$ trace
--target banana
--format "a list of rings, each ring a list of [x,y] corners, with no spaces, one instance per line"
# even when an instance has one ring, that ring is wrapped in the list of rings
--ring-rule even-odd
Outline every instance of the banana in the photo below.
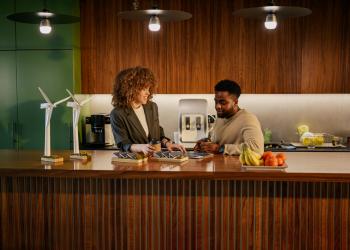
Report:
[[[247,155],[247,150],[248,146],[244,143],[242,145],[242,152],[240,156],[240,159],[243,165],[251,165],[249,161],[249,159]]]
[[[250,149],[252,155],[256,158],[260,160],[261,159],[261,155]]]
[[[261,155],[251,150],[247,144],[245,142],[242,146],[242,152],[240,156],[239,157],[240,162],[244,165],[246,165],[259,166],[260,164]]]
[[[247,165],[252,165],[252,163],[249,156],[249,153],[246,148],[244,151],[244,158]]]
[[[239,161],[240,161],[242,165],[246,165],[246,163],[244,157],[244,151],[242,151],[239,157]]]
[[[256,155],[254,155],[252,150],[248,148],[247,151],[247,153],[246,153],[248,157],[249,161],[252,166],[259,166],[260,164],[259,160],[260,158],[261,157],[257,158]]]

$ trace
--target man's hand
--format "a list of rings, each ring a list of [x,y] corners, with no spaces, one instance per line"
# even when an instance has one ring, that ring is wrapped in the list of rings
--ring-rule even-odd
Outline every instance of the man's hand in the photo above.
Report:
[[[153,153],[155,149],[152,145],[148,144],[132,144],[130,148],[131,151],[134,152],[142,153],[147,156],[153,154]]]
[[[200,151],[203,151],[208,153],[212,153],[216,154],[219,153],[220,145],[215,143],[209,142],[201,142],[200,145]]]
[[[204,139],[200,139],[200,140],[196,142],[196,144],[193,149],[195,151],[201,151],[201,146],[200,146],[202,142],[210,142],[210,139],[206,138],[202,138]]]

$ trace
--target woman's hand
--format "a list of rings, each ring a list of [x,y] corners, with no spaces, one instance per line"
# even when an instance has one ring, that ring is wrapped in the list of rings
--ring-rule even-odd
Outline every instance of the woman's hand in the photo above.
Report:
[[[152,145],[148,144],[132,144],[130,148],[131,151],[134,152],[142,153],[147,156],[153,154],[153,153],[155,150],[155,149]]]
[[[174,144],[170,142],[167,142],[166,145],[167,150],[172,151],[176,149],[181,151],[182,153],[186,153],[186,150],[184,146],[180,144]]]

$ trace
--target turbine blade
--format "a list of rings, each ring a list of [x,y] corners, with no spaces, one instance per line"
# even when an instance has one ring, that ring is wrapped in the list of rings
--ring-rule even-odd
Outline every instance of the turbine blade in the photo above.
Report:
[[[82,106],[88,102],[92,100],[91,99],[94,97],[92,96],[91,96],[86,99],[82,101],[81,101],[80,105]]]
[[[67,89],[66,90],[72,98],[74,101],[75,102],[79,105],[81,104],[78,102],[78,101],[71,92]]]
[[[57,106],[57,105],[66,101],[70,99],[72,97],[70,96],[67,97],[54,103],[53,106]]]
[[[38,87],[39,90],[41,94],[47,103],[52,104],[52,103],[48,97],[40,87]]]

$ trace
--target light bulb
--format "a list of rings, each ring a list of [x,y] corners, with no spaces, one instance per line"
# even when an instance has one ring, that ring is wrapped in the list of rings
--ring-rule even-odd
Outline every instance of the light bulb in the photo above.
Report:
[[[277,19],[275,14],[271,13],[267,15],[266,18],[264,25],[265,25],[265,28],[270,30],[272,29],[276,29],[277,25]]]
[[[152,16],[151,16],[148,27],[150,31],[155,32],[159,31],[161,27],[159,17],[155,15],[154,15]]]
[[[45,18],[46,19],[42,19],[40,22],[40,24],[39,29],[42,34],[49,34],[51,32],[52,28],[50,24],[50,23],[49,19]]]

